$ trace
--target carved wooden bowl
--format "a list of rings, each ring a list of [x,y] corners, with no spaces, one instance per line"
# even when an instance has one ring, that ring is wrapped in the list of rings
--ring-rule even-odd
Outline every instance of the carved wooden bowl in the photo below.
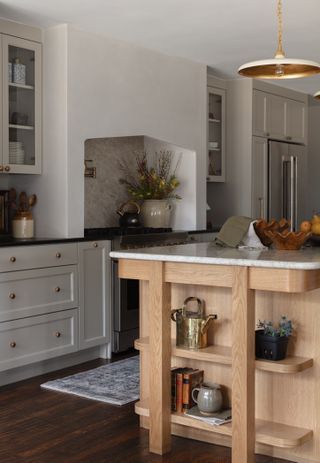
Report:
[[[255,231],[261,241],[265,246],[269,246],[273,243],[273,239],[268,236],[266,232],[277,232],[281,233],[290,228],[290,222],[283,218],[279,222],[273,219],[269,222],[267,222],[263,219],[257,221],[254,225]]]
[[[281,250],[299,250],[306,240],[311,236],[311,232],[293,232],[286,230],[282,232],[266,230],[265,233],[267,237],[271,240],[276,249]]]

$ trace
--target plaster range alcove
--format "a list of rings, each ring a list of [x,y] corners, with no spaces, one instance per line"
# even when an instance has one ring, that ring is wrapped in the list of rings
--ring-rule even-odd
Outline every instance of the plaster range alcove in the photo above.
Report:
[[[124,176],[119,163],[124,160],[135,172],[136,166],[136,154],[146,152],[149,157],[153,157],[155,152],[163,150],[171,150],[174,154],[173,166],[181,155],[177,176],[180,182],[180,186],[176,191],[183,199],[173,202],[173,211],[170,226],[176,230],[196,230],[196,152],[175,145],[164,141],[145,136],[128,136],[126,137],[113,137],[88,139],[85,143],[85,160],[92,160],[91,165],[96,168],[96,178],[85,177],[84,196],[85,194],[84,222],[85,228],[100,228],[118,226],[119,217],[116,213],[117,208],[123,203],[129,199],[125,186],[119,183],[119,179]]]

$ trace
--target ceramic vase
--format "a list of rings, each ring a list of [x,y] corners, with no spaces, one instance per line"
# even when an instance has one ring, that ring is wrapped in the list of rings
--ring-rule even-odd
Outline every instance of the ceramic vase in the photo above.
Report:
[[[170,226],[170,218],[171,214],[172,206],[166,199],[160,200],[150,200],[152,199],[144,201],[141,207],[141,212],[142,220],[144,227],[157,228],[166,228]]]

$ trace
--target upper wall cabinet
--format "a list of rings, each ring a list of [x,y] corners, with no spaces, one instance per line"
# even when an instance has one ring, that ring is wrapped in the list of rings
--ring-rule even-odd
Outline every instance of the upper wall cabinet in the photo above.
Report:
[[[265,137],[277,140],[291,141],[292,142],[306,144],[306,107],[305,103],[276,95],[269,94],[259,90],[253,90],[253,135]]]
[[[41,70],[41,44],[31,41],[0,33],[1,40],[2,94],[0,98],[3,107],[1,124],[2,138],[2,146],[0,146],[0,172],[6,173],[37,174],[41,173]]]
[[[226,94],[225,90],[212,87],[208,87],[208,112],[207,116],[208,124],[207,131],[208,135],[207,142],[207,151],[208,155],[207,160],[207,182],[225,182],[226,173],[225,172],[225,107],[226,105],[225,100]]]

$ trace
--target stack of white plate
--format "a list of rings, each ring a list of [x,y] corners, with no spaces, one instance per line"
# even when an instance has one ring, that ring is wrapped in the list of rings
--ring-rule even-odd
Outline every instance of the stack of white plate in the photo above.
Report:
[[[25,162],[25,155],[24,146],[22,142],[18,142],[10,141],[9,144],[9,163],[12,164],[24,164]]]

